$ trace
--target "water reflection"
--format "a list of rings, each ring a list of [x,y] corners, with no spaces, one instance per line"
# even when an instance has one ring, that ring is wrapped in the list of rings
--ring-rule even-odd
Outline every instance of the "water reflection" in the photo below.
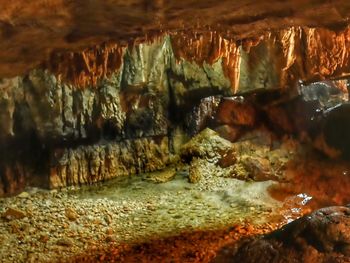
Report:
[[[344,161],[326,159],[315,155],[311,155],[306,158],[297,158],[289,162],[287,166],[286,173],[287,182],[278,184],[270,187],[269,192],[272,197],[284,203],[280,212],[281,216],[285,218],[286,222],[290,222],[306,214],[315,210],[326,206],[341,205],[347,205],[350,201],[350,197],[348,193],[350,186],[349,170],[350,164]]]

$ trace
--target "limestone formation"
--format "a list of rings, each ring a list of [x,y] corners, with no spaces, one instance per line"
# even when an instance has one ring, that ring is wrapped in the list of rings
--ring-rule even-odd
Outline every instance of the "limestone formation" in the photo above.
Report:
[[[222,138],[214,131],[208,128],[205,129],[205,130],[193,137],[190,141],[183,145],[180,154],[181,158],[188,162],[189,162],[194,158],[206,159],[210,162],[216,163],[225,155],[229,153],[232,149],[232,144],[228,141]]]
[[[0,14],[0,144],[0,196],[18,193],[27,185],[52,187],[95,182],[118,176],[163,168],[170,153],[177,153],[187,135],[193,136],[207,127],[214,129],[231,141],[236,141],[248,131],[259,125],[266,126],[279,136],[286,133],[302,137],[330,155],[334,147],[328,121],[311,121],[318,106],[326,110],[345,100],[346,81],[331,81],[315,84],[316,80],[343,78],[350,74],[348,12],[350,5],[339,1],[328,3],[317,1],[311,5],[293,1],[261,3],[222,1],[218,3],[203,1],[197,3],[165,1],[91,1],[79,3],[67,3],[54,0],[37,2],[29,6],[16,0],[3,2]],[[272,100],[258,103],[259,94],[273,94],[277,89],[281,98],[292,100],[287,106]],[[124,161],[123,151],[139,151],[144,152],[147,146],[158,150],[151,151],[156,157],[141,158],[134,152]],[[109,168],[109,158],[120,160],[130,168]],[[230,166],[231,157],[219,162],[223,167]],[[324,127],[328,130],[327,134],[319,133]],[[161,149],[167,149],[162,155],[156,152]],[[160,147],[166,139],[168,146]],[[292,97],[299,92],[299,100]]]
[[[64,187],[70,185],[75,185],[90,184],[122,176],[132,175],[138,173],[153,172],[165,168],[169,163],[169,159],[170,155],[168,147],[168,137],[161,138],[146,138],[130,140],[126,140],[119,143],[112,143],[89,146],[81,146],[75,149],[57,149],[53,154],[50,166],[49,185],[50,188]]]
[[[39,0],[30,5],[20,0],[7,1],[2,0],[0,15],[0,62],[0,77],[12,77],[25,74],[30,70],[39,66],[46,61],[72,61],[71,66],[63,62],[64,67],[51,67],[63,69],[71,78],[84,76],[86,80],[93,80],[102,76],[118,66],[120,62],[118,55],[123,52],[123,47],[154,39],[165,32],[198,35],[198,42],[202,42],[201,35],[210,32],[219,32],[227,43],[232,39],[242,41],[244,48],[248,50],[255,46],[263,32],[278,30],[294,26],[305,26],[330,28],[335,32],[343,29],[347,24],[350,7],[348,2],[340,0],[328,2],[318,0],[311,2],[289,0],[285,1],[253,2],[246,0],[234,2],[227,0],[216,2],[207,0],[199,1],[170,1],[148,0],[122,1],[106,0],[70,2],[54,0]],[[316,48],[323,43],[316,38],[311,48],[316,51],[309,54],[317,54]],[[284,50],[293,61],[293,48]],[[195,40],[191,49],[200,51]],[[101,57],[94,56],[105,49]],[[339,37],[334,35],[334,41],[340,41]],[[110,69],[105,70],[106,60]],[[290,34],[283,38],[288,41]],[[204,49],[211,50],[210,45]],[[100,49],[93,48],[94,46],[101,47]],[[191,44],[191,38],[187,42]]]

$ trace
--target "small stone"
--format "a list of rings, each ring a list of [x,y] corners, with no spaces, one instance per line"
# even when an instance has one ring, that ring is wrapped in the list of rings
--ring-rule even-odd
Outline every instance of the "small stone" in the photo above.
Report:
[[[79,217],[79,216],[76,211],[72,208],[66,208],[65,213],[66,217],[71,221],[74,221],[78,219]]]
[[[25,217],[26,217],[26,213],[23,211],[19,209],[10,207],[2,214],[2,217],[8,219],[6,220],[21,219]]]
[[[30,194],[29,193],[24,191],[25,192],[23,192],[17,196],[20,198],[26,198],[30,197]]]
[[[29,254],[28,252],[27,261],[29,263],[33,263],[37,262],[37,261],[36,257],[34,253],[30,252]]]
[[[111,224],[112,222],[113,221],[111,216],[110,215],[106,215],[105,218],[105,220],[107,224]]]
[[[59,239],[57,242],[57,245],[62,246],[70,247],[73,246],[73,243],[71,239],[65,238],[61,238],[63,239]]]
[[[9,225],[11,228],[11,233],[20,234],[22,231],[20,225],[14,221],[15,222],[11,222]]]
[[[108,228],[106,231],[107,236],[108,235],[112,235],[114,232],[112,228]]]
[[[113,242],[114,240],[114,239],[111,235],[107,235],[109,236],[106,236],[105,241],[108,242]]]
[[[48,239],[49,241],[49,236],[45,234],[44,234],[40,236],[39,241],[43,243],[47,243]]]
[[[102,223],[100,219],[95,219],[92,223],[96,225],[100,225]]]
[[[165,170],[151,173],[144,179],[146,180],[155,183],[165,183],[175,178],[176,172],[175,168],[170,168],[169,169],[165,169]]]

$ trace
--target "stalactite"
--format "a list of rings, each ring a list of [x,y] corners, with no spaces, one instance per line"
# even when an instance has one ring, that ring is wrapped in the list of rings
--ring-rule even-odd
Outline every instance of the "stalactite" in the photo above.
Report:
[[[257,37],[240,40],[233,40],[221,32],[207,30],[201,31],[191,30],[149,35],[137,39],[131,43],[123,45],[112,43],[100,45],[78,52],[53,52],[49,61],[45,62],[44,67],[48,68],[56,75],[67,81],[79,86],[96,85],[98,81],[118,70],[123,62],[123,56],[126,48],[132,49],[136,45],[146,42],[148,44],[161,41],[166,34],[170,34],[172,46],[176,60],[184,59],[202,65],[203,63],[212,64],[222,58],[222,66],[225,74],[231,83],[232,92],[236,93],[241,87],[240,79],[242,70],[249,71],[244,74],[256,74],[255,70],[261,61],[266,60],[270,67],[264,70],[275,80],[267,85],[275,85],[271,88],[281,88],[294,87],[298,80],[309,82],[329,78],[347,76],[350,72],[350,28],[337,32],[322,28],[290,27],[290,28],[267,32]],[[241,62],[244,56],[249,68],[242,69]],[[252,80],[251,86],[257,80]]]
[[[175,55],[177,59],[182,58],[189,61],[195,62],[201,65],[205,62],[211,64],[222,58],[224,72],[231,82],[231,86],[234,93],[241,88],[239,85],[240,76],[243,69],[240,65],[244,51],[248,60],[248,66],[245,70],[253,70],[264,58],[272,64],[271,68],[275,72],[267,72],[278,79],[273,88],[279,88],[294,87],[297,81],[301,80],[309,82],[331,78],[336,78],[346,76],[350,73],[350,27],[338,32],[322,28],[294,27],[290,28],[268,32],[256,38],[246,39],[240,41],[227,39],[224,35],[217,32],[190,32],[192,31],[177,33],[172,35],[172,43]],[[260,46],[266,46],[264,54],[259,49]],[[266,67],[266,71],[271,70]]]
[[[214,31],[209,31],[200,33],[192,32],[183,32],[175,34],[172,34],[172,44],[176,59],[184,58],[186,60],[195,62],[201,65],[205,62],[211,64],[212,64],[222,57],[223,66],[225,74],[231,81],[231,85],[233,92],[237,91],[239,75],[240,53],[239,45],[237,45],[236,41],[232,41],[224,38],[218,33]]]
[[[124,51],[125,47],[124,47],[114,43],[112,44],[104,44],[79,52],[56,52],[52,53],[50,60],[43,66],[46,67],[56,75],[61,77],[62,80],[70,82],[77,86],[82,87],[89,85],[95,86],[99,80],[109,76],[120,68],[122,64]]]

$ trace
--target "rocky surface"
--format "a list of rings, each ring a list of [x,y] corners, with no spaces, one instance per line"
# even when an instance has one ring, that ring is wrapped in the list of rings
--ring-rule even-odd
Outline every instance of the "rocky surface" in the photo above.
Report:
[[[278,135],[286,133],[305,137],[318,148],[329,156],[337,156],[344,151],[332,138],[331,124],[323,123],[315,112],[321,108],[326,111],[337,103],[343,103],[346,99],[346,81],[333,81],[296,86],[298,79],[311,80],[320,72],[326,77],[346,73],[346,50],[342,47],[347,44],[347,29],[340,32],[329,42],[326,36],[336,34],[324,29],[290,28],[264,36],[247,50],[243,45],[228,42],[217,34],[205,33],[202,38],[195,35],[180,33],[160,37],[150,42],[123,49],[107,44],[78,53],[62,52],[51,57],[52,63],[46,66],[50,69],[35,69],[21,76],[1,80],[0,109],[0,141],[3,146],[0,150],[1,159],[0,170],[0,196],[18,193],[27,185],[53,187],[94,182],[122,175],[161,169],[167,164],[166,155],[175,152],[186,140],[175,142],[175,133],[183,133],[179,137],[192,136],[209,126],[230,141],[237,141],[244,133],[260,125],[271,126]],[[328,48],[335,52],[345,51],[341,58],[325,52],[321,65],[323,69],[316,68],[318,61],[309,61],[305,70],[300,65],[301,41],[311,56],[315,45],[319,48]],[[256,103],[254,96],[259,90],[271,94],[277,89],[287,88],[288,84],[291,88],[279,95],[290,100],[286,105],[271,100],[267,103]],[[122,168],[111,168],[110,162],[125,167],[129,165],[129,172],[124,172]],[[143,154],[134,152],[139,148],[141,153],[153,148],[145,159],[139,157]],[[226,97],[240,92],[246,96]],[[295,101],[298,86],[301,99]],[[323,127],[327,128],[327,134],[319,134]],[[123,157],[122,152],[130,152],[130,157]],[[133,162],[124,159],[136,158]],[[228,67],[235,72],[227,72]],[[255,62],[254,57],[262,58]],[[207,45],[214,47],[208,50]]]
[[[299,152],[295,141],[287,140],[276,148],[270,149],[270,141],[259,134],[249,134],[251,141],[226,142],[236,153],[235,163],[223,168],[209,157],[193,157],[189,166],[185,165],[136,176],[122,177],[92,186],[74,187],[48,191],[31,188],[15,197],[0,199],[0,262],[59,262],[63,260],[81,262],[106,262],[127,259],[145,262],[161,261],[169,255],[180,260],[209,262],[224,245],[238,241],[241,237],[256,233],[268,233],[278,225],[293,221],[304,214],[327,204],[339,204],[348,202],[349,182],[348,178],[349,164],[323,160],[317,155],[308,155]],[[347,232],[338,232],[340,224],[334,223],[324,235],[320,232],[310,230],[306,236],[315,235],[317,239],[325,241],[321,245],[333,250],[334,246]],[[325,220],[316,218],[315,223],[297,223],[299,229],[323,229],[335,217],[342,217],[342,210],[337,210]],[[298,236],[300,232],[287,228],[280,233],[283,237]],[[198,180],[191,183],[192,171],[197,171]],[[215,234],[218,229],[225,229],[223,236]],[[196,246],[191,246],[186,243],[189,236]],[[244,168],[235,173],[236,164]],[[268,179],[279,180],[286,183],[278,184]],[[215,132],[209,130],[203,132],[212,134],[215,141]],[[285,251],[293,251],[293,247],[287,247]],[[168,247],[160,250],[166,243]],[[331,239],[332,235],[340,239]],[[304,246],[302,241],[299,245]]]
[[[290,162],[300,154],[301,148],[295,140],[287,138],[281,142],[271,142],[271,138],[265,139],[271,135],[267,132],[254,132],[245,136],[250,136],[250,139],[242,137],[242,140],[232,143],[222,138],[213,130],[207,128],[195,136],[188,142],[182,146],[180,156],[184,162],[189,165],[189,182],[197,184],[204,190],[208,190],[211,185],[207,182],[219,177],[230,178],[234,178],[247,181],[265,181],[269,180],[282,181],[286,181],[286,171]]]
[[[212,31],[222,32],[226,34],[227,39],[236,38],[242,40],[249,39],[245,45],[248,49],[252,44],[249,40],[250,37],[256,37],[269,30],[281,29],[281,27],[298,26],[326,27],[334,29],[340,29],[347,25],[349,8],[348,2],[340,1],[325,2],[321,1],[306,2],[302,1],[293,1],[253,2],[246,0],[235,3],[227,0],[216,3],[209,1],[146,1],[142,0],[130,1],[86,1],[70,2],[54,0],[47,1],[41,0],[31,5],[27,5],[19,0],[9,2],[4,0],[1,3],[2,9],[0,15],[1,26],[0,57],[1,64],[0,77],[21,75],[36,67],[51,57],[63,50],[77,51],[112,40],[117,41],[120,45],[124,45],[138,38],[142,41],[147,40],[153,35],[166,31],[189,31],[195,33],[207,32],[209,27]]]
[[[74,185],[90,184],[114,178],[159,170],[164,168],[170,164],[170,153],[168,147],[168,137],[163,137],[156,140],[151,138],[147,138],[131,140],[126,140],[120,143],[109,143],[104,145],[82,146],[75,149],[68,149],[56,150],[53,154],[50,167],[49,184],[49,188],[56,188]]]
[[[294,220],[312,209],[328,204],[341,204],[349,201],[348,196],[349,182],[347,173],[349,165],[322,160],[315,152],[305,153],[303,148],[295,140],[287,139],[281,144],[271,141],[270,135],[262,132],[248,133],[239,141],[232,143],[220,137],[213,130],[205,129],[183,146],[184,159],[188,159],[189,165],[179,163],[174,167],[150,173],[127,177],[122,177],[92,186],[47,191],[30,188],[15,197],[0,199],[0,261],[9,262],[54,262],[62,259],[95,262],[107,260],[113,261],[127,255],[131,257],[129,249],[137,254],[147,248],[151,250],[150,254],[164,259],[165,254],[159,255],[151,249],[158,246],[144,245],[144,241],[166,239],[183,231],[193,233],[193,238],[197,237],[197,231],[215,230],[234,226],[234,234],[236,242],[243,235],[251,233],[267,222],[287,223]],[[231,240],[226,233],[225,242],[211,243],[212,252],[194,256],[191,260],[202,258],[207,262],[214,257],[217,250]],[[104,164],[91,162],[87,167],[95,172],[108,168],[106,159]],[[197,247],[190,246],[184,251],[203,251]],[[229,156],[225,166],[222,161],[228,151],[234,155]],[[177,246],[174,253],[184,245],[181,241]],[[75,172],[61,166],[66,173]],[[284,182],[278,185],[270,179]],[[182,259],[190,256],[180,253]],[[70,167],[80,167],[80,162]],[[117,160],[116,164],[121,164],[123,160]],[[272,227],[267,224],[269,232]],[[179,239],[185,242],[180,234]]]
[[[180,156],[183,160],[187,161],[191,161],[193,158],[197,157],[202,159],[206,159],[207,161],[211,161],[215,163],[225,155],[229,153],[232,148],[232,143],[220,137],[219,134],[209,128],[206,128],[194,137],[188,142],[182,146]]]
[[[169,39],[172,51],[167,54],[176,58],[176,62],[167,73],[173,78],[169,80],[174,89],[175,94],[182,93],[184,89],[195,90],[200,86],[207,88],[201,91],[206,93],[209,85],[217,91],[230,87],[231,93],[244,93],[257,90],[262,91],[269,89],[295,89],[297,84],[301,80],[309,83],[319,80],[345,77],[349,75],[348,51],[349,41],[348,43],[349,28],[345,26],[338,30],[333,30],[320,27],[312,27],[305,25],[279,28],[278,30],[269,30],[260,32],[253,38],[241,39],[234,35],[230,35],[230,30],[224,33],[210,30],[199,32],[188,30],[165,34],[152,40],[151,43],[158,42],[163,39]],[[57,76],[62,76],[63,80],[82,86],[95,85],[97,81],[109,76],[120,69],[123,62],[125,52],[131,51],[135,47],[121,48],[117,42],[112,42],[111,47],[107,45],[97,45],[80,52],[62,51],[57,55],[53,53],[54,58],[44,64],[43,68],[47,68]],[[149,60],[155,59],[150,55]]]
[[[269,182],[260,182],[251,184],[230,178],[213,177],[206,180],[208,190],[204,191],[201,185],[188,183],[188,172],[179,170],[170,182],[160,183],[159,178],[167,178],[168,174],[174,175],[174,168],[165,171],[136,176],[128,178],[122,178],[97,186],[84,187],[78,189],[45,191],[31,188],[15,197],[0,199],[0,262],[72,262],[74,258],[89,254],[89,260],[94,260],[100,249],[111,251],[112,247],[122,247],[127,244],[131,245],[151,240],[155,238],[160,239],[175,235],[185,231],[206,231],[224,228],[239,224],[244,228],[244,220],[248,218],[252,225],[258,227],[265,222],[272,214],[277,213],[281,203],[269,197],[266,189],[273,183]],[[118,256],[114,255],[114,261]]]
[[[179,120],[191,110],[194,104],[192,100],[199,101],[204,97],[219,93],[224,94],[230,93],[230,87],[220,65],[207,65],[205,69],[192,62],[183,61],[179,63],[174,57],[169,36],[152,43],[139,45],[123,51],[119,69],[101,80],[95,74],[90,80],[94,83],[82,90],[75,84],[70,84],[64,81],[64,74],[56,76],[45,70],[33,70],[25,76],[2,80],[0,100],[1,106],[0,117],[1,121],[0,140],[3,144],[0,154],[3,156],[0,167],[0,195],[15,194],[28,184],[53,187],[94,182],[124,175],[161,169],[168,163],[169,155],[174,149],[173,130],[183,122]],[[65,74],[74,74],[80,79],[85,79],[72,69],[68,67]],[[22,150],[16,151],[19,146]]]
[[[188,140],[187,135],[192,136],[207,127],[216,130],[220,136],[232,142],[245,138],[245,134],[262,126],[268,127],[272,133],[281,136],[285,134],[295,135],[331,156],[347,152],[332,139],[333,122],[342,123],[347,114],[337,115],[338,104],[344,104],[347,100],[346,81],[322,82],[299,86],[299,94],[283,93],[274,98],[266,94],[270,99],[261,99],[263,94],[229,97],[221,96],[230,92],[230,87],[207,82],[210,78],[191,63],[184,61],[178,64],[171,52],[169,37],[153,44],[141,45],[125,53],[121,71],[102,81],[95,87],[80,89],[73,85],[67,84],[47,71],[35,70],[26,76],[3,80],[2,87],[1,103],[3,110],[0,114],[2,128],[0,132],[0,140],[3,144],[1,151],[2,158],[0,168],[0,195],[19,193],[27,184],[45,187],[62,187],[67,185],[88,184],[120,176],[162,169],[174,159],[170,155],[178,153],[182,144]],[[268,165],[263,158],[252,160],[241,157],[241,165],[235,166],[236,174],[255,163],[262,169]],[[225,167],[230,166],[235,157],[227,151],[219,159],[220,166]],[[219,79],[224,78],[222,71],[214,67],[206,67]],[[269,176],[264,172],[259,175],[252,175],[251,178],[265,178]],[[141,58],[153,56],[158,59],[152,62]],[[169,70],[178,71],[179,75],[169,74]],[[218,92],[223,95],[205,97]],[[195,151],[201,151],[199,145],[195,145]],[[346,105],[338,108],[345,109]],[[22,150],[16,151],[19,146]]]
[[[332,207],[320,209],[285,226],[263,237],[243,242],[236,250],[229,252],[229,249],[223,251],[222,255],[212,262],[214,262],[294,262],[350,262],[350,255],[349,251],[350,243],[349,231],[350,223],[350,209],[347,207],[339,207]]]
[[[333,121],[319,122],[315,112],[320,105],[325,110],[346,98],[339,93],[345,94],[347,82],[335,81],[298,85],[300,80],[308,83],[318,79],[344,77],[349,73],[349,31],[346,12],[349,6],[343,3],[278,3],[268,13],[266,4],[252,3],[231,4],[225,1],[217,5],[208,2],[188,4],[155,2],[135,3],[100,2],[82,3],[40,2],[24,8],[20,2],[5,3],[0,15],[1,36],[6,54],[1,53],[0,78],[0,144],[0,196],[18,193],[27,185],[53,187],[94,182],[122,175],[161,169],[166,165],[169,153],[177,152],[187,135],[192,136],[209,126],[231,141],[237,141],[246,131],[264,123],[281,136],[286,133],[304,137],[327,155],[338,156],[347,151],[333,137]],[[299,104],[294,100],[286,106],[278,103],[255,105],[253,97],[258,93],[272,94],[277,89],[289,99],[298,89],[302,98]],[[190,22],[188,10],[199,11],[195,29]],[[284,27],[274,25],[277,11],[290,10],[277,19],[286,22]],[[220,11],[223,16],[219,20],[211,15],[206,22],[202,15],[209,11],[213,14]],[[139,22],[138,14],[146,10],[142,26],[134,28]],[[33,9],[41,11],[33,18]],[[347,119],[335,117],[337,123]],[[129,166],[129,172],[123,172],[125,166]],[[328,130],[323,134],[316,131],[324,129]],[[122,152],[130,152],[130,156],[124,156]],[[184,140],[176,140],[176,134]],[[91,22],[85,16],[94,18]],[[228,97],[237,94],[245,96]],[[327,17],[320,22],[319,17]],[[255,29],[248,30],[252,24]]]

